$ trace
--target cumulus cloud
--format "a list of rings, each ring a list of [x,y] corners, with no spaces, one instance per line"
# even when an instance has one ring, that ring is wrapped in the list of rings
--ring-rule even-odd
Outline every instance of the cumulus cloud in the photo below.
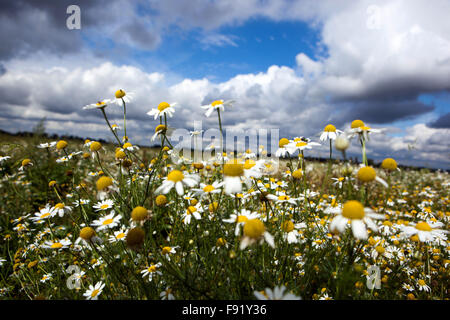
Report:
[[[320,46],[326,48],[326,53],[311,57],[302,52],[296,54],[294,66],[272,66],[258,73],[241,74],[222,82],[214,83],[207,79],[183,79],[169,82],[165,73],[143,71],[136,67],[111,63],[105,55],[100,64],[92,64],[93,54],[78,53],[79,60],[57,67],[50,66],[44,61],[30,68],[32,58],[24,57],[34,51],[68,52],[85,50],[80,34],[67,38],[67,30],[58,26],[66,18],[64,3],[50,9],[50,1],[43,1],[39,8],[33,1],[19,0],[4,7],[0,24],[14,36],[10,39],[1,33],[6,44],[1,46],[0,94],[1,127],[10,130],[29,127],[33,121],[47,116],[50,129],[61,133],[99,135],[108,134],[98,110],[84,111],[80,107],[112,95],[119,88],[135,92],[134,100],[128,109],[129,128],[139,143],[147,144],[156,123],[144,114],[162,101],[179,102],[175,116],[170,122],[173,127],[191,128],[202,111],[199,106],[217,99],[233,99],[238,102],[222,118],[227,128],[280,128],[282,135],[290,137],[302,135],[317,138],[323,127],[330,122],[341,128],[348,127],[350,121],[358,117],[371,124],[387,127],[387,134],[374,136],[369,145],[373,157],[379,159],[387,155],[397,157],[406,163],[417,163],[448,167],[448,145],[441,141],[449,141],[448,113],[428,125],[416,124],[407,128],[397,128],[392,123],[399,120],[411,120],[435,110],[435,106],[423,103],[418,99],[421,94],[450,90],[450,24],[444,15],[450,11],[449,1],[437,0],[431,6],[423,1],[302,1],[218,1],[194,0],[190,2],[167,1],[137,1],[141,9],[119,0],[111,1],[105,6],[84,2],[80,5],[86,17],[86,36],[90,38],[107,38],[124,45],[150,50],[161,44],[164,33],[172,26],[186,30],[200,28],[204,36],[200,42],[207,46],[237,45],[238,38],[220,33],[220,27],[241,24],[252,18],[262,17],[274,20],[305,20],[320,33]],[[39,18],[43,26],[28,35],[21,26],[32,28],[32,22]],[[113,119],[120,121],[120,108],[107,107]],[[203,118],[205,126],[216,126],[216,118]],[[358,150],[355,145],[352,150],[356,154]],[[10,60],[14,52],[15,60]]]

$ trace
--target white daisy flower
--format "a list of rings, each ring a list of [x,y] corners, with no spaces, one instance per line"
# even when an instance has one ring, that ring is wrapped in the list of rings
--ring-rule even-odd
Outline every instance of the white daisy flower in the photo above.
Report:
[[[72,244],[70,240],[68,239],[61,239],[63,240],[45,241],[45,242],[42,246],[43,248],[50,249],[63,249],[67,248]]]
[[[248,246],[257,243],[261,244],[265,241],[273,248],[275,248],[274,239],[270,233],[266,231],[264,224],[261,220],[257,219],[252,219],[245,222],[243,229],[243,236],[240,245],[240,249],[243,250]]]
[[[64,214],[68,214],[72,212],[72,207],[68,206],[67,206],[63,203],[58,203],[51,209],[53,210],[61,217],[65,216],[64,215]]]
[[[109,242],[112,243],[120,241],[125,241],[128,230],[122,227],[119,231],[114,231],[114,235],[111,235],[109,238]]]
[[[155,191],[157,193],[167,194],[174,186],[177,192],[181,197],[184,193],[184,189],[183,184],[184,184],[191,188],[195,186],[198,182],[200,178],[196,175],[192,174],[185,174],[178,170],[172,170],[163,181],[162,185],[158,187]]]
[[[323,141],[328,140],[326,139],[335,140],[337,137],[337,133],[343,133],[343,131],[336,129],[335,125],[329,124],[324,128],[324,130],[320,136],[320,140]]]
[[[96,203],[93,207],[95,210],[96,211],[100,211],[105,210],[112,209],[114,205],[114,201],[110,199],[107,199]]]
[[[235,101],[233,100],[226,100],[228,101],[220,100],[215,100],[210,104],[201,106],[201,108],[206,109],[205,116],[208,117],[211,115],[214,110],[219,110],[223,112],[225,110],[224,107],[231,107],[232,105]]]
[[[235,235],[238,236],[240,232],[240,227],[244,225],[248,220],[256,219],[260,217],[260,213],[252,212],[248,210],[244,209],[242,209],[240,213],[241,214],[234,213],[236,214],[231,214],[229,218],[225,219],[223,219],[223,222],[230,223],[236,223],[235,231]]]
[[[103,289],[105,286],[105,284],[101,281],[100,281],[96,283],[95,286],[90,285],[88,290],[82,295],[86,297],[86,300],[97,300],[99,295],[101,294]]]
[[[447,240],[446,232],[448,234],[447,230],[436,229],[445,225],[441,222],[434,222],[430,221],[426,222],[422,221],[415,224],[413,223],[409,226],[404,226],[400,228],[402,228],[402,232],[401,236],[408,238],[416,234],[421,242],[432,242],[440,240]]]
[[[162,263],[155,263],[157,264],[152,264],[143,270],[141,272],[143,278],[148,277],[148,281],[152,281],[154,275],[162,275],[162,273],[158,270],[162,265]]]
[[[51,208],[49,204],[45,204],[47,205],[42,209],[40,209],[40,212],[36,212],[34,217],[29,218],[35,222],[54,217],[57,213],[56,212],[53,208]]]
[[[158,107],[153,109],[146,113],[149,114],[147,115],[154,116],[155,121],[158,117],[162,117],[165,115],[172,117],[175,111],[174,106],[178,104],[175,102],[170,104],[166,102],[161,102],[158,106]]]
[[[315,142],[310,142],[312,141],[308,138],[302,137],[298,137],[288,143],[285,147],[288,151],[290,154],[294,154],[297,151],[301,151],[307,149],[312,149],[313,146],[320,146],[320,144]]]
[[[134,96],[134,93],[132,92],[125,92],[124,90],[120,89],[115,92],[115,98],[114,100],[110,100],[112,101],[118,105],[122,107],[124,102],[127,103],[131,102]]]
[[[90,104],[83,107],[83,109],[99,109],[107,107],[109,104],[113,103],[113,101],[109,99],[105,99],[105,100],[98,101],[97,103]]]
[[[121,217],[122,219],[121,215],[115,215],[115,211],[113,209],[110,214],[104,216],[97,220],[94,220],[92,224],[91,225],[95,227],[97,227],[97,231],[100,231],[104,229],[107,229],[116,227],[119,224]]]
[[[378,231],[377,225],[373,222],[371,218],[378,219],[383,219],[386,217],[383,215],[374,213],[371,209],[365,208],[359,201],[351,200],[346,202],[343,206],[342,210],[339,210],[339,214],[331,221],[329,228],[331,232],[336,232],[343,233],[348,225],[350,221],[353,234],[355,238],[360,239],[367,239],[368,235],[366,225],[374,231]]]
[[[254,290],[254,294],[258,300],[301,300],[301,298],[293,294],[288,292],[285,286],[276,286],[273,290],[267,287],[263,293]]]
[[[48,148],[50,148],[56,146],[57,142],[55,141],[48,143],[42,143],[37,146],[37,148],[43,149]]]

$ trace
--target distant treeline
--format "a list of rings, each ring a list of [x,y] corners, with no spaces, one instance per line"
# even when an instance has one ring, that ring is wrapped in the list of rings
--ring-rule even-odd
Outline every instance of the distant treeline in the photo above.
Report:
[[[110,142],[103,139],[89,138],[83,138],[76,136],[70,135],[66,135],[48,134],[44,132],[30,132],[22,131],[15,133],[11,133],[0,129],[0,134],[3,134],[18,137],[32,137],[38,135],[43,138],[54,140],[59,140],[63,139],[72,140],[83,142],[87,139],[98,141],[105,144]],[[401,169],[422,170],[429,170],[430,172],[441,171],[445,172],[450,170],[423,167],[400,165],[399,163],[398,167]],[[320,162],[327,162],[329,158],[313,157],[305,157],[305,160],[309,161]],[[379,167],[381,164],[381,162],[377,163],[372,159],[368,159],[368,165],[375,167]],[[347,161],[355,164],[359,164],[357,157],[348,157]],[[149,146],[149,148],[160,147],[157,145],[152,145],[154,146]],[[269,153],[268,156],[272,156]]]

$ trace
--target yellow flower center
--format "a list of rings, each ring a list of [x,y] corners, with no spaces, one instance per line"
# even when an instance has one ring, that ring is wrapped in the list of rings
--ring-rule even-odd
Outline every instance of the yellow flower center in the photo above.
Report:
[[[156,198],[155,203],[156,201],[157,206],[162,206],[166,204],[167,203],[167,199],[166,196],[162,195],[158,195]]]
[[[51,214],[48,212],[43,214],[39,217],[42,219],[47,217]]]
[[[133,146],[132,145],[132,144],[128,142],[124,144],[123,147],[125,149]]]
[[[424,231],[432,231],[432,229],[430,225],[428,223],[424,222],[421,222],[417,223],[415,227],[417,230]]]
[[[22,162],[22,166],[24,166],[28,165],[31,161],[30,159],[24,159]]]
[[[358,179],[363,182],[368,182],[372,181],[376,178],[376,174],[375,170],[371,167],[366,166],[368,167],[363,167],[358,171],[357,176]]]
[[[80,237],[85,240],[89,240],[90,239],[94,236],[95,232],[93,228],[89,227],[85,227],[80,230]]]
[[[59,150],[66,148],[68,144],[66,141],[62,140],[61,140],[57,143],[56,148]]]
[[[124,159],[126,156],[125,152],[121,150],[117,150],[119,151],[116,151],[115,156],[117,159]]]
[[[95,297],[99,294],[99,290],[97,289],[93,290],[93,292],[91,293],[91,297]]]
[[[357,128],[364,126],[364,122],[361,120],[355,120],[351,123],[351,127],[352,129]]]
[[[244,235],[250,238],[255,239],[259,239],[263,235],[265,231],[265,227],[262,221],[258,219],[251,219],[246,222],[243,229]]]
[[[163,247],[162,251],[162,255],[163,253],[164,255],[170,253],[171,249],[171,247],[170,247],[166,246],[168,247]]]
[[[218,238],[216,242],[216,246],[219,247],[224,246],[226,244],[226,240],[222,238]]]
[[[282,195],[278,197],[278,200],[285,201],[290,199],[290,197],[286,195]]]
[[[119,233],[116,237],[116,239],[121,239],[125,237],[125,233]]]
[[[104,189],[112,185],[113,183],[111,178],[109,177],[103,176],[98,179],[96,185],[97,183],[97,188],[99,191]]]
[[[235,159],[228,161],[224,166],[223,173],[224,171],[224,175],[234,177],[238,177],[243,175],[244,173],[244,166],[239,160]]]
[[[215,106],[223,104],[223,100],[216,100],[215,102],[214,100],[211,104],[214,108]]]
[[[125,91],[124,91],[121,89],[117,90],[115,93],[115,97],[118,99],[122,98],[126,95]]]
[[[237,223],[247,222],[248,220],[248,218],[247,217],[243,215],[239,215],[238,217],[237,215],[236,222]]]
[[[63,247],[63,245],[61,243],[57,242],[58,243],[53,243],[51,246],[51,248],[58,249]]]
[[[397,164],[395,160],[391,158],[387,158],[383,160],[381,165],[382,167],[383,168],[387,170],[393,170],[397,169]]]
[[[293,231],[294,229],[294,225],[292,221],[288,220],[289,221],[285,221],[282,225],[282,230],[288,233]]]
[[[113,221],[113,219],[108,219],[104,220],[102,224],[104,225],[108,225],[112,223]]]
[[[283,138],[279,140],[279,147],[282,148],[289,143],[289,140],[287,138]]]
[[[131,216],[134,221],[141,221],[146,219],[148,215],[148,213],[147,209],[141,206],[138,206],[134,208],[131,213]]]
[[[157,109],[160,111],[166,110],[165,109],[170,107],[170,105],[166,102],[162,102],[158,105]]]
[[[246,170],[250,169],[257,164],[256,163],[254,160],[248,159],[247,159],[244,164],[244,169],[246,169]]]
[[[66,206],[62,203],[57,203],[55,206],[55,208],[60,209],[62,209]]]
[[[183,180],[184,178],[184,176],[182,172],[178,170],[173,170],[168,174],[167,179],[173,182],[179,182]]]
[[[418,284],[421,286],[425,286],[426,284],[424,280],[420,279],[419,281],[418,279]]]
[[[100,142],[95,141],[91,143],[90,146],[90,150],[92,151],[96,151],[100,150],[102,146]]]
[[[160,131],[164,131],[166,128],[166,126],[161,124],[159,125],[155,128],[155,133],[156,133]]]
[[[151,265],[151,266],[147,268],[147,271],[151,273],[152,273],[157,271],[157,267],[155,265]]]
[[[350,200],[345,203],[342,210],[342,215],[347,218],[350,219],[361,219],[365,217],[364,206],[358,201],[354,200]]]
[[[292,175],[295,179],[299,179],[302,178],[303,174],[302,170],[300,169],[295,170],[292,174]]]
[[[325,132],[336,132],[336,127],[334,125],[330,124],[328,124],[324,129]]]
[[[197,208],[193,206],[190,206],[187,208],[187,212],[186,212],[188,215],[192,214],[197,211]]]
[[[385,248],[381,247],[383,246],[378,246],[374,249],[380,254],[383,254],[385,252]]]
[[[297,142],[296,147],[300,147],[307,146],[308,143],[303,141],[299,141],[301,142]]]
[[[205,192],[211,192],[215,190],[215,189],[212,185],[208,185],[204,187],[203,190]]]

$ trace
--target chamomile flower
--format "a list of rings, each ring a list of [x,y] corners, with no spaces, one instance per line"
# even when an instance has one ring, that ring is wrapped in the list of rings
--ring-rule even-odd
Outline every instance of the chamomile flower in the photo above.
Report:
[[[337,138],[337,134],[344,132],[335,128],[337,127],[331,124],[328,124],[324,129],[320,137],[320,140],[323,141],[328,140],[326,139],[334,140]]]
[[[420,279],[416,281],[416,285],[420,291],[430,292],[431,290],[431,288],[426,284],[425,280],[421,279]]]
[[[167,127],[165,125],[161,124],[159,125],[155,128],[155,132],[151,139],[151,141],[154,141],[157,137],[157,136],[162,134],[166,132],[167,131]]]
[[[112,101],[118,105],[121,106],[123,106],[124,102],[127,103],[131,102],[133,98],[134,94],[135,93],[129,92],[125,92],[124,90],[120,89],[115,92],[115,99],[113,100]]]
[[[288,154],[289,154],[289,150],[285,147],[291,142],[286,138],[283,138],[279,140],[279,147],[275,154],[277,158],[278,157],[285,157],[287,153]]]
[[[83,107],[83,109],[101,109],[106,107],[110,104],[114,102],[113,101],[109,99],[105,99],[105,100],[98,101],[97,103],[90,104]]]
[[[244,163],[237,159],[227,161],[224,165],[223,173],[224,175],[224,179],[225,193],[229,194],[242,193],[242,180],[245,178]]]
[[[97,220],[94,220],[92,224],[91,225],[95,227],[97,227],[97,231],[101,231],[101,230],[113,228],[117,226],[122,218],[121,215],[116,215],[114,210],[112,210],[110,214],[104,216]]]
[[[379,133],[383,131],[385,129],[374,129],[366,125],[363,121],[359,120],[354,120],[351,125],[350,134],[349,136],[352,138],[357,135],[363,136],[362,137],[366,140],[368,140],[370,132],[371,133]]]
[[[110,199],[105,199],[107,200],[100,201],[96,203],[93,207],[95,210],[96,211],[103,211],[107,210],[112,209],[114,205],[114,201]]]
[[[43,276],[40,280],[41,283],[44,283],[52,279],[52,273],[50,273],[43,275]]]
[[[102,291],[105,286],[105,284],[101,281],[100,281],[96,283],[95,286],[90,285],[88,290],[82,295],[86,297],[86,300],[97,300]]]
[[[58,203],[51,209],[53,210],[61,217],[65,216],[64,215],[64,214],[68,214],[72,212],[72,207],[68,206],[63,203]]]
[[[116,124],[112,124],[111,127],[112,130],[115,131],[121,130],[121,127],[120,126]]]
[[[186,209],[185,213],[181,216],[183,222],[186,224],[190,224],[192,216],[196,219],[199,220],[201,219],[200,211],[202,210],[199,202],[196,206],[190,206]]]
[[[175,102],[170,104],[166,102],[161,102],[158,106],[158,107],[153,109],[146,113],[149,114],[147,115],[154,116],[155,121],[158,117],[162,117],[165,115],[172,117],[175,111],[175,110],[174,106],[178,104]]]
[[[125,241],[126,239],[127,234],[128,230],[123,227],[119,230],[118,231],[114,231],[114,235],[112,235],[109,237],[109,241],[110,243],[114,243],[120,241]]]
[[[254,294],[258,300],[301,300],[301,298],[293,294],[288,292],[285,286],[276,286],[273,290],[269,288],[266,288],[265,291],[259,292],[254,290]]]
[[[353,234],[355,238],[360,239],[367,239],[368,235],[367,230],[365,225],[374,231],[378,231],[377,225],[371,219],[384,219],[384,215],[374,213],[371,209],[365,208],[359,201],[351,200],[345,203],[337,216],[333,218],[330,224],[329,228],[331,232],[336,232],[343,233],[348,225],[348,222],[350,222]]]
[[[222,113],[225,109],[225,107],[231,107],[232,105],[235,101],[233,100],[226,100],[228,101],[220,100],[215,100],[211,104],[202,106],[200,107],[208,111],[205,112],[205,116],[208,117],[212,114],[213,111],[218,110],[222,111]]]
[[[223,186],[224,182],[215,181],[211,184],[200,183],[200,188],[196,189],[192,189],[196,194],[201,196],[202,197],[214,194],[220,193],[221,191],[221,187]]]
[[[48,203],[44,208],[40,209],[40,211],[35,213],[34,216],[34,217],[29,218],[35,222],[41,221],[45,219],[48,219],[54,217],[57,213],[53,208],[52,209]]]
[[[187,185],[189,187],[193,187],[197,184],[199,180],[199,176],[192,174],[186,174],[181,171],[177,170],[172,170],[163,181],[162,185],[157,188],[155,192],[158,193],[167,194],[171,189],[175,187],[177,193],[181,196],[184,194],[184,189],[183,185]]]
[[[298,138],[293,138],[295,139],[291,141],[284,147],[288,150],[289,154],[293,154],[298,151],[302,151],[306,149],[312,149],[313,146],[320,146],[320,144],[315,142],[310,142],[312,141],[308,138],[302,137],[296,137]]]
[[[73,243],[68,239],[63,239],[61,240],[45,241],[45,242],[42,246],[43,248],[50,249],[58,249],[58,250],[67,248]]]
[[[445,225],[441,222],[434,222],[430,221],[426,222],[425,221],[421,221],[417,223],[411,223],[411,225],[402,227],[402,237],[410,237],[416,235],[418,236],[419,241],[424,242],[433,242],[437,240],[446,240],[448,231],[446,230],[436,229]]]
[[[26,158],[28,159],[23,159],[21,163],[21,165],[18,170],[20,171],[24,171],[26,167],[27,168],[31,166],[33,166],[33,164],[30,159]]]
[[[243,236],[241,240],[240,249],[243,250],[248,246],[257,243],[261,244],[265,241],[273,248],[275,248],[274,238],[270,233],[266,231],[264,224],[261,220],[257,219],[252,219],[245,222],[243,229]]]
[[[58,142],[55,141],[47,143],[42,143],[37,146],[37,148],[38,148],[42,149],[55,147],[57,143]]]
[[[260,217],[260,213],[252,212],[248,210],[244,209],[242,209],[238,215],[237,211],[235,214],[231,214],[229,218],[225,219],[223,219],[223,222],[230,223],[236,223],[235,231],[235,235],[238,236],[240,232],[240,228],[249,220],[256,219]]]
[[[142,276],[143,278],[148,277],[148,280],[151,281],[155,275],[162,275],[162,273],[158,270],[162,265],[162,263],[155,263],[157,264],[152,264],[141,271]]]

